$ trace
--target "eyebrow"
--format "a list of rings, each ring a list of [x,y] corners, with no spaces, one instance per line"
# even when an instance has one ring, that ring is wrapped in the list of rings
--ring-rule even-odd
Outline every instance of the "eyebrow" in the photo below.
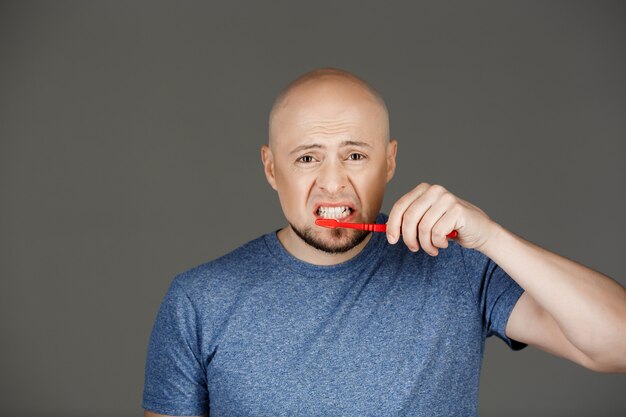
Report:
[[[303,145],[299,146],[294,149],[289,153],[290,155],[296,153],[307,150],[312,149],[322,149],[326,147],[321,144],[311,144],[309,145]],[[340,147],[353,146],[371,148],[373,147],[369,144],[362,141],[355,141],[349,140],[351,141],[344,141],[340,143]]]

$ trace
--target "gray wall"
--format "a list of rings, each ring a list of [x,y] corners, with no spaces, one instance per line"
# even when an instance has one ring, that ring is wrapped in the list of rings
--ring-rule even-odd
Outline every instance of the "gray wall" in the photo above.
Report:
[[[421,181],[438,183],[475,204],[508,229],[540,245],[606,273],[625,285],[626,141],[626,11],[625,2],[402,2],[359,1],[271,2],[244,2],[173,2],[1,2],[0,15],[0,416],[139,416],[147,340],[160,302],[174,274],[214,258],[285,223],[276,196],[262,176],[259,147],[266,141],[266,117],[274,95],[287,82],[308,69],[334,65],[357,73],[379,87],[390,106],[393,136],[399,140],[398,171],[386,194],[384,209]],[[480,415],[617,415],[626,413],[626,375],[597,374],[532,348],[513,354],[496,338],[488,342],[481,382]]]

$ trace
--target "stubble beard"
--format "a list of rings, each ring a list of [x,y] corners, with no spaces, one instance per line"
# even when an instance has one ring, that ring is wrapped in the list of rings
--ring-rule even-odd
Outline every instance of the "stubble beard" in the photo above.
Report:
[[[331,229],[329,231],[333,240],[338,240],[348,236],[350,237],[345,243],[332,245],[318,237],[313,231],[311,227],[307,227],[299,229],[289,222],[292,229],[298,237],[300,237],[304,242],[318,250],[331,254],[339,254],[347,252],[362,243],[369,234],[371,232],[359,230]]]

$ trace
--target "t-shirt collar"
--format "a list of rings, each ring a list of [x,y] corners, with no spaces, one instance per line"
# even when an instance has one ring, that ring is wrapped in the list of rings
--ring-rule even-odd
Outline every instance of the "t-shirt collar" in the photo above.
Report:
[[[266,244],[271,255],[279,264],[290,269],[299,274],[315,277],[320,277],[342,273],[347,275],[351,272],[355,272],[365,264],[369,264],[379,259],[385,247],[387,242],[385,233],[372,232],[372,236],[364,248],[356,255],[352,258],[339,264],[329,265],[316,265],[300,260],[287,251],[277,237],[277,230],[264,236]],[[386,223],[388,218],[385,214],[381,213],[376,217],[376,223]]]

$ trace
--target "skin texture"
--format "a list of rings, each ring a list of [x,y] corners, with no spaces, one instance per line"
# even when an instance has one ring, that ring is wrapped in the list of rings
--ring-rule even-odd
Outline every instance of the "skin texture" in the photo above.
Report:
[[[266,178],[271,186],[277,191],[282,208],[289,225],[278,232],[278,237],[285,249],[298,258],[317,265],[327,265],[342,262],[355,256],[369,242],[370,234],[348,229],[328,229],[314,225],[316,205],[351,205],[354,209],[351,222],[374,222],[382,204],[384,188],[394,175],[397,141],[389,139],[389,125],[386,107],[377,94],[359,79],[349,74],[334,70],[319,70],[301,78],[291,85],[278,98],[270,116],[270,142],[261,151]]]
[[[333,69],[320,69],[304,75],[288,86],[278,97],[270,115],[269,144],[262,147],[261,154],[267,181],[278,194],[288,225],[278,232],[279,241],[294,256],[311,264],[328,265],[343,262],[357,255],[367,243],[371,235],[348,229],[334,230],[314,226],[316,204],[350,204],[356,209],[349,222],[373,222],[380,209],[386,184],[392,179],[396,165],[397,141],[389,139],[389,126],[387,110],[383,100],[372,87],[350,73]],[[464,247],[479,250],[498,264],[525,290],[513,309],[506,327],[507,336],[599,372],[626,372],[626,290],[610,277],[539,247],[500,226],[478,207],[457,197],[441,185],[421,183],[398,200],[390,211],[387,226],[387,240],[394,245],[401,240],[412,251],[423,250],[431,256],[438,256],[439,250],[449,247],[445,235],[454,230],[458,231],[457,242]],[[144,417],[162,416],[146,411]]]

